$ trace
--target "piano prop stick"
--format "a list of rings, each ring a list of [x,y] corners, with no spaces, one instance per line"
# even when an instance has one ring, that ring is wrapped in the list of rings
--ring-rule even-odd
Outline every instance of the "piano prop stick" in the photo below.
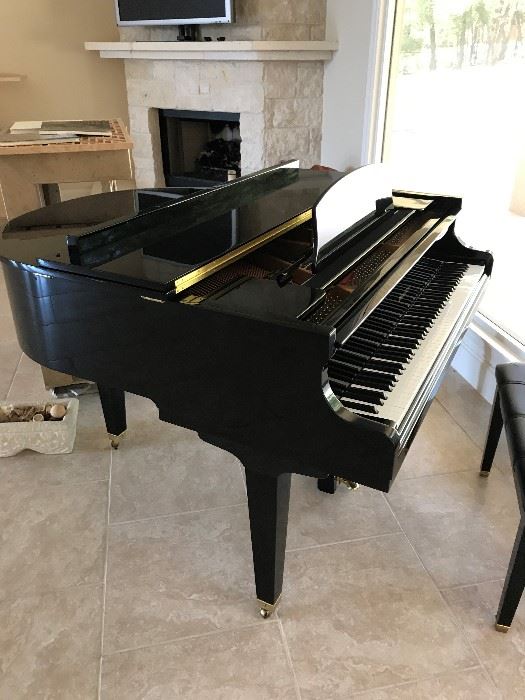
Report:
[[[354,488],[358,483],[388,493],[491,275],[492,256],[464,246],[455,234],[454,223],[462,202],[454,197],[392,191],[383,166],[371,166],[349,173],[299,169],[296,163],[288,163],[228,182],[209,191],[168,188],[104,194],[48,207],[9,221],[0,240],[0,253],[19,340],[24,353],[45,367],[91,380],[98,385],[107,429],[114,447],[126,429],[125,390],[152,399],[159,408],[159,419],[196,431],[202,439],[239,457],[246,471],[256,591],[262,616],[270,615],[279,602],[282,586],[291,473],[313,477],[322,491],[333,493],[338,482]]]

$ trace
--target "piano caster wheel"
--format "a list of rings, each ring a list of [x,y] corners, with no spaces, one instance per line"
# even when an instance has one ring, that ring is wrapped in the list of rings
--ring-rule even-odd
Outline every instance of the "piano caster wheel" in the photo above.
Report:
[[[338,477],[338,483],[342,484],[343,485],[348,489],[354,491],[358,489],[359,489],[360,485],[356,482],[344,479],[345,478]]]
[[[280,595],[274,604],[267,603],[267,602],[260,599],[256,600],[260,606],[260,614],[263,619],[268,619],[276,609],[280,601]]]
[[[124,435],[124,433],[122,433],[118,435],[110,434],[108,432],[108,435],[112,449],[117,450],[118,450],[120,443],[120,442]]]
[[[481,470],[480,473],[480,477],[487,478],[489,477],[490,473],[490,471],[486,470]]]

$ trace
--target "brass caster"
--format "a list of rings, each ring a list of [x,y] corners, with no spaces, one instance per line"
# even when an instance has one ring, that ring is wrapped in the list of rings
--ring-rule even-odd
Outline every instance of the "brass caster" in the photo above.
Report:
[[[356,482],[352,481],[339,477],[337,477],[337,481],[348,489],[354,491],[358,489],[359,489],[360,485]]]
[[[481,470],[479,474],[481,478],[488,478],[490,474],[490,471],[485,470]]]
[[[503,625],[496,623],[495,625],[495,629],[499,632],[503,633],[507,633],[509,631],[510,627],[510,626]]]
[[[258,599],[257,601],[260,606],[260,614],[263,619],[268,619],[276,609],[280,601],[280,595],[279,598],[272,604],[262,600]]]
[[[108,436],[110,440],[110,444],[113,449],[116,450],[119,448],[120,442],[123,437],[124,437],[125,433],[124,431],[122,434],[116,435],[108,433]]]

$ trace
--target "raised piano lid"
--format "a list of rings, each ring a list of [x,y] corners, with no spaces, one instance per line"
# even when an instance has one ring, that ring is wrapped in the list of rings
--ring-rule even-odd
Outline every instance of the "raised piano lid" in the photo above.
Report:
[[[180,292],[283,233],[287,230],[311,219],[313,206],[324,192],[344,174],[338,172],[328,173],[298,169],[298,162],[291,162],[247,176],[206,192],[197,194],[159,210],[136,216],[126,221],[100,228],[85,235],[68,237],[68,245],[72,264],[91,270],[94,277],[98,271],[141,280],[149,287],[164,291]],[[47,267],[51,262],[44,260],[40,263]]]
[[[392,188],[387,167],[382,164],[371,164],[350,173],[333,184],[322,196],[315,206],[313,211],[315,252],[314,257],[314,266],[318,269],[344,245],[345,246],[369,225],[377,221],[389,210],[394,208]]]

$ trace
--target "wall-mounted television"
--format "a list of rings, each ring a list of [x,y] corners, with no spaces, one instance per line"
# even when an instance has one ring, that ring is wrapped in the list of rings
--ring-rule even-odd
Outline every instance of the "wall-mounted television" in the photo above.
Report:
[[[173,25],[231,23],[233,19],[233,0],[115,0],[118,24],[122,26],[135,25]]]

